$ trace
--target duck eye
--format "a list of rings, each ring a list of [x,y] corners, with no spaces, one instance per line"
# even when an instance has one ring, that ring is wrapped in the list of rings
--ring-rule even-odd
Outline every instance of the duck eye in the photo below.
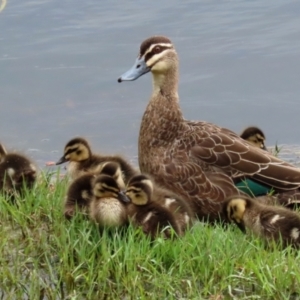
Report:
[[[153,50],[154,53],[159,53],[161,51],[161,47],[160,46],[156,46]]]
[[[77,150],[76,153],[78,155],[79,155],[83,152],[81,150]]]

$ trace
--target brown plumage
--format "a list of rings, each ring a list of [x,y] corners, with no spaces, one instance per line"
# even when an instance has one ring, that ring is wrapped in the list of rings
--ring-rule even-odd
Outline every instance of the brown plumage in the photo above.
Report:
[[[119,188],[117,181],[110,176],[104,175],[99,175],[94,179],[93,184],[93,196],[91,201],[89,210],[90,218],[94,221],[101,227],[119,227],[123,226],[127,224],[126,202],[130,202],[125,193]]]
[[[127,213],[132,223],[136,226],[140,226],[145,234],[149,235],[153,239],[162,232],[165,238],[171,238],[171,232],[169,228],[171,226],[178,235],[179,235],[183,232],[176,220],[175,214],[168,208],[164,206],[165,202],[161,203],[158,199],[154,199],[153,190],[153,184],[147,176],[143,175],[136,175],[129,182],[126,190],[126,194],[131,201],[127,206]]]
[[[121,167],[121,168],[125,182],[127,182],[130,178],[139,172],[131,166],[125,159],[117,155],[113,155],[109,156],[93,154],[90,146],[88,142],[83,138],[79,137],[71,140],[67,143],[64,149],[64,154],[56,164],[58,165],[68,161],[69,163],[67,168],[69,176],[73,179],[87,172],[93,172],[97,173],[101,168],[101,164],[105,162],[112,161],[118,163]]]
[[[299,248],[300,244],[300,217],[299,213],[290,210],[282,207],[263,204],[251,198],[240,196],[231,196],[224,204],[224,211],[229,221],[235,222],[244,233],[247,229],[256,235],[268,241],[274,241],[277,243],[281,243],[285,247],[289,245]]]
[[[253,126],[252,127],[248,127],[245,129],[243,131],[240,135],[241,138],[247,141],[253,145],[264,150],[267,150],[265,143],[266,138],[265,135],[262,130],[257,127]]]
[[[70,185],[68,189],[67,194],[64,205],[64,214],[67,219],[71,219],[74,215],[77,210],[83,213],[88,213],[89,208],[93,195],[93,182],[97,175],[107,175],[113,178],[117,183],[120,189],[125,189],[125,185],[123,179],[121,169],[119,164],[115,162],[104,162],[101,166],[97,171],[97,173],[87,173],[80,176],[73,181]]]
[[[96,175],[91,173],[87,173],[80,176],[73,181],[70,185],[68,189],[64,205],[64,215],[67,219],[71,219],[74,215],[76,211],[87,214],[91,200],[93,195],[92,188],[92,182],[94,178],[95,180]]]
[[[191,208],[188,202],[181,197],[177,194],[155,183],[151,176],[144,174],[140,176],[139,175],[135,176],[135,181],[137,182],[147,178],[151,181],[153,188],[151,197],[151,201],[157,202],[172,213],[175,217],[175,219],[178,225],[179,233],[181,236],[189,228],[191,227],[194,221],[194,213]],[[131,181],[134,180],[133,177]]]
[[[222,202],[229,196],[240,193],[234,184],[232,179],[249,177],[274,188],[278,192],[300,189],[300,170],[267,152],[251,145],[233,132],[210,123],[189,121],[184,119],[179,105],[178,88],[178,57],[173,45],[167,37],[155,36],[146,40],[141,44],[140,51],[135,65],[127,72],[120,77],[118,81],[134,80],[146,73],[151,71],[153,80],[153,93],[142,119],[139,137],[139,164],[141,172],[152,175],[156,182],[179,194],[192,205],[198,217],[211,220],[216,220],[222,217]]]
[[[15,195],[15,191],[19,194],[23,192],[24,188],[31,189],[36,181],[37,175],[37,169],[33,162],[29,158],[22,154],[16,153],[7,153],[4,147],[0,143],[0,192],[1,190],[9,195]]]

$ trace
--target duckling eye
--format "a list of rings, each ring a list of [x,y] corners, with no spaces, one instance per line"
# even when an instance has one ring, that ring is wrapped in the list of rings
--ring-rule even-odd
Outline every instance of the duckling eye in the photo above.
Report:
[[[153,50],[153,52],[157,54],[157,53],[161,52],[161,47],[160,46],[156,46]]]
[[[76,153],[78,155],[79,155],[83,152],[81,150],[77,150]]]

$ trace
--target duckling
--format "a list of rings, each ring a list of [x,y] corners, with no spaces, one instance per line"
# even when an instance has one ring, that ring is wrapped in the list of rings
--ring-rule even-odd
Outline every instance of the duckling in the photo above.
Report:
[[[110,161],[109,161],[100,165],[99,174],[104,174],[112,177],[117,183],[120,189],[125,190],[125,184],[123,175],[122,171],[121,166],[118,162]]]
[[[240,137],[248,142],[253,145],[257,147],[267,151],[267,149],[265,145],[265,141],[266,139],[265,135],[262,130],[257,127],[253,127],[247,127],[240,135]]]
[[[64,214],[67,219],[71,219],[74,215],[77,209],[83,213],[88,213],[89,208],[93,194],[93,181],[97,175],[107,175],[112,177],[117,183],[120,188],[123,189],[125,188],[125,184],[123,180],[121,169],[120,165],[115,162],[106,162],[101,165],[101,168],[96,173],[87,173],[80,176],[73,181],[70,185],[68,189],[67,194],[64,205]]]
[[[171,233],[168,227],[171,226],[179,236],[181,232],[178,223],[176,222],[176,218],[172,211],[164,207],[159,201],[155,201],[153,196],[153,192],[154,188],[152,181],[145,175],[137,175],[132,178],[127,185],[126,194],[131,201],[127,206],[127,211],[129,218],[133,224],[137,226],[141,226],[144,233],[148,235],[153,239],[156,237],[159,232],[163,232],[165,238],[171,238]]]
[[[74,179],[86,172],[97,172],[97,169],[101,168],[100,166],[103,162],[112,161],[119,163],[120,166],[123,173],[124,178],[126,182],[133,176],[137,174],[137,172],[125,159],[120,156],[115,155],[111,156],[107,156],[97,155],[92,153],[91,148],[88,142],[84,138],[78,137],[74,138],[67,143],[64,149],[64,154],[55,165],[59,165],[65,162],[69,162],[67,169],[71,179]]]
[[[244,232],[248,229],[257,235],[265,239],[269,242],[274,241],[278,243],[282,242],[282,246],[286,247],[286,246],[291,245],[294,247],[299,248],[300,244],[300,215],[296,212],[290,210],[283,207],[266,205],[245,196],[233,196],[224,203],[224,211],[230,221],[234,221],[240,229]]]
[[[94,178],[95,180],[96,175],[92,173],[88,173],[80,176],[73,181],[68,188],[66,197],[64,205],[64,216],[68,219],[70,219],[75,215],[76,209],[84,214],[88,214],[89,206],[93,195],[92,188],[92,183]]]
[[[175,193],[155,183],[153,179],[148,175],[144,175],[145,177],[147,176],[149,180],[151,180],[153,187],[152,201],[156,201],[164,207],[175,215],[176,222],[177,222],[180,234],[181,235],[189,228],[190,228],[195,220],[195,215],[190,206],[188,202]]]
[[[90,218],[94,221],[101,227],[107,227],[111,228],[123,226],[127,224],[127,218],[126,207],[125,203],[129,202],[128,198],[125,194],[120,188],[116,180],[110,176],[106,175],[98,175],[93,182],[93,197],[90,204]]]
[[[32,161],[24,155],[16,153],[7,153],[3,145],[0,144],[0,192],[1,190],[10,195],[14,195],[15,191],[19,194],[23,192],[25,188],[31,189],[36,181],[37,175],[37,169]]]

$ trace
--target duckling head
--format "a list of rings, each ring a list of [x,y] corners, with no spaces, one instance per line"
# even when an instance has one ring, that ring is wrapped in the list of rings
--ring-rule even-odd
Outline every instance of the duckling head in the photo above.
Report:
[[[248,127],[241,133],[240,137],[247,141],[255,146],[264,150],[268,150],[267,149],[265,145],[265,141],[266,139],[264,134],[262,130],[257,127]]]
[[[229,221],[233,221],[239,227],[242,232],[246,231],[244,222],[243,221],[243,217],[246,209],[248,205],[247,200],[248,199],[241,197],[237,196],[231,198],[227,200],[224,206],[225,213]]]
[[[126,194],[135,205],[145,205],[151,201],[151,199],[153,191],[153,184],[151,180],[145,175],[139,175],[132,177],[127,185]]]
[[[121,189],[118,184],[116,180],[112,177],[107,175],[100,175],[95,178],[95,179],[93,183],[93,192],[94,196],[98,199],[109,198],[114,198],[126,203],[126,202],[130,202],[129,198],[126,195]]]
[[[68,161],[79,162],[89,159],[91,156],[91,149],[88,143],[85,139],[81,138],[74,138],[67,143],[64,149],[64,154],[59,160],[56,164],[57,165],[61,164]]]
[[[36,180],[37,174],[37,170],[34,164],[29,160],[25,157],[16,153],[11,153],[6,155],[2,161],[0,167],[2,173],[3,171],[3,176],[2,180],[4,180],[7,187],[13,188],[19,191],[23,189],[24,183],[27,188],[32,188]]]
[[[125,183],[124,183],[122,171],[120,165],[116,162],[109,161],[102,164],[101,164],[99,172],[99,174],[107,175],[112,177],[117,183],[120,189],[124,190],[125,188]]]

